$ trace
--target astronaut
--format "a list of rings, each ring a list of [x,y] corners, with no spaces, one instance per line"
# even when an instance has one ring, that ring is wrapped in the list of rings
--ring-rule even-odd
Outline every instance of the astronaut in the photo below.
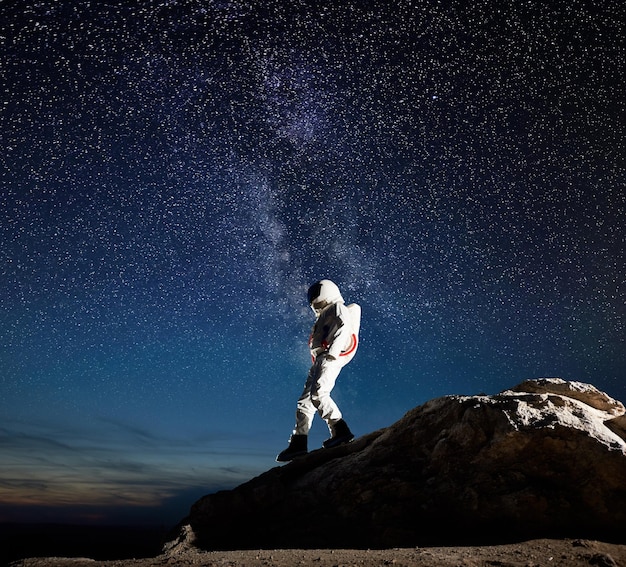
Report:
[[[361,313],[361,307],[356,304],[346,305],[338,287],[331,280],[321,280],[312,285],[308,291],[308,301],[316,317],[309,341],[312,363],[302,394],[297,403],[295,428],[290,439],[289,446],[276,457],[277,462],[285,462],[307,453],[307,439],[316,411],[327,424],[332,437],[323,442],[323,448],[330,448],[352,441],[354,436],[343,418],[340,410],[330,395],[342,367],[352,360],[357,350]]]

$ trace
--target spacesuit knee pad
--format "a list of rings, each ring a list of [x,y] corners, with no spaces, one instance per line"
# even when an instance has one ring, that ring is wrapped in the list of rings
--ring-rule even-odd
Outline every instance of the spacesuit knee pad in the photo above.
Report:
[[[317,391],[314,393],[312,393],[310,398],[312,404],[316,409],[320,407],[321,402],[321,398],[318,392]]]

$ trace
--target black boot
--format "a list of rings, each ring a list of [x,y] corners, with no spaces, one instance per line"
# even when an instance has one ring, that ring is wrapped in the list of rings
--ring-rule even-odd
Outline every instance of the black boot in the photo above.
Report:
[[[345,421],[342,419],[334,424],[333,428],[334,432],[332,437],[323,442],[323,448],[330,448],[338,446],[343,444],[348,443],[354,439],[354,435],[353,435]]]
[[[297,435],[295,434],[291,436],[289,446],[276,457],[276,462],[287,462],[297,457],[307,454],[307,435]]]

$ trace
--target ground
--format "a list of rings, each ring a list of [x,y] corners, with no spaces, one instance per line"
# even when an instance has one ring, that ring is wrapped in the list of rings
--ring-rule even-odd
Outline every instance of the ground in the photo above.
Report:
[[[373,550],[259,550],[204,552],[195,550],[172,556],[160,556],[147,559],[96,561],[87,559],[35,558],[22,560],[12,563],[14,567],[182,567],[193,565],[209,567],[293,567],[310,565],[316,567],[379,567],[383,566],[408,567],[573,567],[593,566],[602,567],[626,566],[626,546],[589,540],[555,539],[539,539],[518,543],[493,546],[438,547]]]

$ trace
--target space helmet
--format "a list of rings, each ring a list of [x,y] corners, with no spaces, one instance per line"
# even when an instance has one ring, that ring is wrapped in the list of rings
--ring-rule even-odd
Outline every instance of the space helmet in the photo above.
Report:
[[[314,312],[318,315],[326,307],[331,304],[344,301],[339,289],[335,283],[329,280],[325,279],[317,282],[310,286],[308,293],[308,301]]]

